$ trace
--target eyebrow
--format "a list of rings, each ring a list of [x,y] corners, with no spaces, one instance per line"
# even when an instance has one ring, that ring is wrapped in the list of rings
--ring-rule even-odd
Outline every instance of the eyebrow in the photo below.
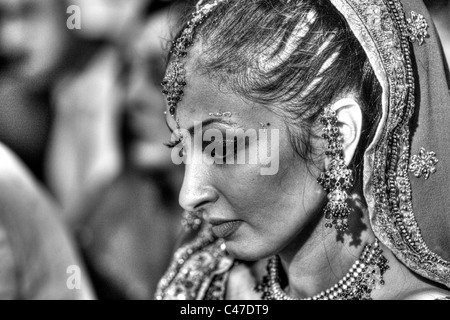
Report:
[[[223,124],[228,125],[236,125],[236,123],[231,121],[223,120],[225,119],[215,118],[209,118],[211,119],[207,119],[201,122],[202,126],[202,130],[206,127],[211,125],[215,123]],[[195,126],[192,126],[187,129],[187,130],[191,136],[194,135]],[[173,131],[170,127],[166,117],[166,123],[171,133],[173,133]]]

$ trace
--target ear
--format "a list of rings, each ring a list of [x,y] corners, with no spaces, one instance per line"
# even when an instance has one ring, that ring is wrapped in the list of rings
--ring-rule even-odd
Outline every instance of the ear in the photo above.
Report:
[[[337,101],[330,107],[336,112],[336,114],[338,121],[337,125],[338,125],[340,136],[343,146],[345,164],[348,166],[353,158],[360,139],[362,127],[362,112],[359,104],[354,99],[346,97]],[[327,169],[329,165],[328,156],[325,164]]]

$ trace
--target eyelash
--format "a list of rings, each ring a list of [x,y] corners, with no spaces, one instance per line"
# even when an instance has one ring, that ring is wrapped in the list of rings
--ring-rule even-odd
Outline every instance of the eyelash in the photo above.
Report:
[[[170,149],[172,149],[176,147],[181,143],[182,143],[182,138],[180,138],[175,141],[169,141],[163,144]],[[235,138],[233,142],[233,146],[234,148],[233,153],[235,159],[237,155],[237,139]],[[202,147],[202,152],[204,152],[206,147],[211,144],[214,140],[212,141],[204,141]],[[224,161],[223,164],[215,163],[215,162],[213,163],[217,166],[221,166],[222,167],[227,165],[226,161]],[[224,157],[221,157],[222,160],[226,160],[228,158],[228,154],[225,152],[223,152]],[[228,144],[227,143],[223,143],[223,148],[227,148]],[[184,147],[180,148],[180,153],[182,153],[184,149]],[[215,154],[211,156],[215,158]]]
[[[182,137],[181,137],[174,141],[171,140],[163,144],[170,149],[173,149],[177,147],[181,144],[183,143],[183,141]],[[184,155],[184,147],[182,144],[181,147],[178,151],[180,157],[183,157]]]
[[[171,140],[165,143],[163,144],[170,149],[173,149],[174,148],[181,143],[182,143],[182,139],[181,138],[175,141],[171,141]]]
[[[172,149],[176,147],[181,144],[182,144],[182,149],[184,149],[183,140],[183,136],[177,135],[173,136],[172,134],[171,140],[167,141],[169,142],[163,143],[163,144],[170,149]],[[177,140],[172,140],[174,138]]]
[[[226,159],[227,161],[228,155],[226,149],[228,149],[228,143],[224,143],[227,141],[222,141],[222,145],[224,149],[225,148],[225,152],[221,153],[224,155],[219,159],[224,160],[222,164],[214,162],[215,165],[221,167],[227,166]],[[232,143],[233,143],[233,152],[234,160],[236,160],[237,152],[237,139],[235,138]],[[204,143],[208,143],[203,147],[203,150],[210,144],[214,141],[215,140],[206,142]],[[214,155],[210,155],[213,157],[216,157],[215,153]]]

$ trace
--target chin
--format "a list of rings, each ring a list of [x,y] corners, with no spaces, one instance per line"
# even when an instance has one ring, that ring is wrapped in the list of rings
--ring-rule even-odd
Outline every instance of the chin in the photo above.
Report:
[[[258,261],[276,254],[275,251],[270,250],[266,247],[262,246],[263,247],[253,244],[251,240],[247,239],[240,241],[233,239],[225,239],[225,243],[227,252],[233,257],[239,260],[246,261]]]

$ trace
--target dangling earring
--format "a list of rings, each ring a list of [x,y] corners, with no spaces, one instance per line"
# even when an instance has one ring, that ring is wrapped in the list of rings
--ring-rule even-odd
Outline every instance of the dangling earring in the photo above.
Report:
[[[340,137],[336,112],[327,105],[320,119],[321,123],[324,125],[322,137],[327,141],[328,145],[325,155],[331,157],[330,165],[328,170],[320,175],[318,182],[324,189],[327,193],[328,202],[324,210],[326,222],[324,226],[330,228],[333,226],[339,231],[346,231],[348,228],[348,217],[352,210],[346,201],[348,197],[346,190],[353,186],[352,171],[346,167],[344,159],[343,148],[342,144],[339,140]]]

